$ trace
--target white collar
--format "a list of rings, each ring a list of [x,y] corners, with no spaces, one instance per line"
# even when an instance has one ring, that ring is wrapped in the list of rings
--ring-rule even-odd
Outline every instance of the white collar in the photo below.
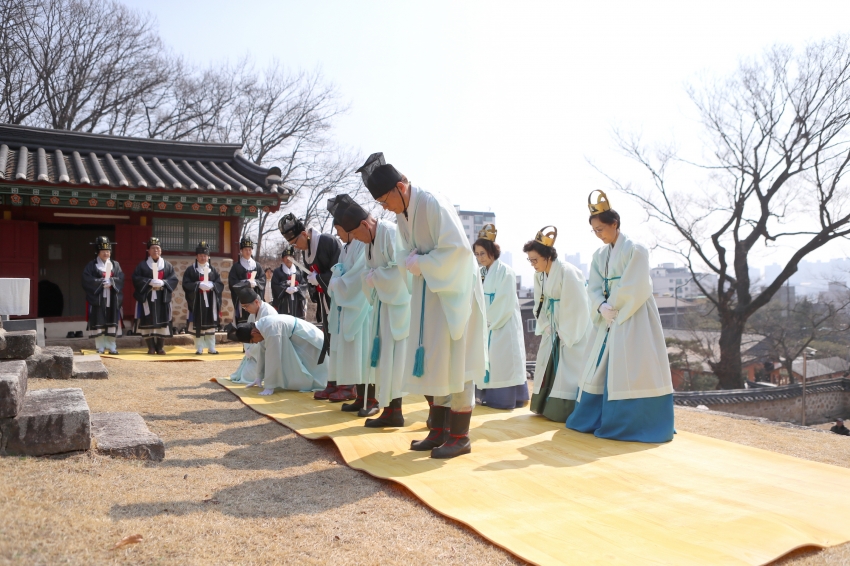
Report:
[[[108,269],[106,263],[102,261],[99,256],[94,259],[96,259],[96,265],[97,269],[103,272],[110,271],[114,270],[114,266],[111,260],[112,259],[108,259],[109,264]]]
[[[162,270],[164,267],[164,260],[161,256],[156,264],[158,270]],[[149,255],[146,262],[148,266],[151,270],[154,266],[154,264],[151,257]]]
[[[256,262],[253,257],[247,260],[243,257],[240,256],[240,263],[247,271],[252,271],[256,269]]]
[[[295,267],[294,264],[292,269],[288,268],[285,263],[282,263],[281,266],[280,266],[283,272],[284,273],[288,275],[292,275],[294,272]]]
[[[318,245],[320,239],[321,233],[313,227],[309,227],[310,233],[309,249],[305,258],[307,263],[310,264],[314,263],[316,257]]]

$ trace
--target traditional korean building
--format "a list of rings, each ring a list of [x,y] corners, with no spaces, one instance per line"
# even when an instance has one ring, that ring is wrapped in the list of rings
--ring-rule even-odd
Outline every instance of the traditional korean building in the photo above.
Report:
[[[134,303],[129,275],[146,256],[145,241],[154,234],[161,239],[164,257],[173,263],[180,277],[195,257],[194,248],[201,239],[209,243],[212,261],[226,279],[237,253],[242,224],[258,215],[259,211],[276,211],[291,198],[291,191],[281,186],[280,169],[257,166],[242,155],[239,145],[178,142],[120,137],[0,124],[0,277],[26,277],[32,279],[30,317],[45,318],[46,323],[61,321],[84,321],[87,308],[81,284],[82,269],[95,253],[90,243],[100,234],[117,243],[112,254],[128,275],[124,291],[124,314],[130,320],[133,315]],[[175,327],[185,323],[186,311],[181,290],[174,299]],[[224,321],[232,318],[232,306],[226,289]]]

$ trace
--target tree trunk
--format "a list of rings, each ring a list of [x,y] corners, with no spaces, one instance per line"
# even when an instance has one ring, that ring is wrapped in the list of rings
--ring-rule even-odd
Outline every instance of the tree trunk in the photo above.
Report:
[[[719,388],[724,389],[740,389],[744,387],[742,373],[741,344],[745,323],[745,319],[739,315],[732,314],[727,316],[723,322],[719,340],[720,358],[713,369],[719,380]]]

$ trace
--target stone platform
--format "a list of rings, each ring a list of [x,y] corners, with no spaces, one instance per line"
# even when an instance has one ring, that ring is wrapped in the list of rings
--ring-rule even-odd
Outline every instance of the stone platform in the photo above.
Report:
[[[114,457],[158,461],[164,460],[165,450],[162,440],[150,431],[141,416],[136,413],[124,412],[114,413],[96,413],[91,415],[92,425],[92,432],[98,453]]]

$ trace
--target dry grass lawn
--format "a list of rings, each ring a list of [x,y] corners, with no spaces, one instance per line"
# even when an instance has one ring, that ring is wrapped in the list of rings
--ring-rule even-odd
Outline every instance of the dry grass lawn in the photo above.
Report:
[[[523,563],[464,527],[430,511],[404,489],[347,468],[331,441],[308,441],[253,411],[208,378],[231,372],[238,363],[153,363],[106,360],[112,376],[107,381],[71,382],[31,379],[30,388],[82,386],[93,412],[130,411],[141,413],[150,428],[166,443],[166,461],[156,464],[105,458],[90,453],[58,458],[0,458],[0,564],[100,564],[104,563],[163,564],[462,564],[468,566]],[[783,428],[692,411],[677,411],[677,428],[847,468],[850,464],[850,439],[809,431]],[[782,564],[850,564],[850,544],[824,551],[799,553]],[[142,542],[111,550],[123,537],[142,534]]]

